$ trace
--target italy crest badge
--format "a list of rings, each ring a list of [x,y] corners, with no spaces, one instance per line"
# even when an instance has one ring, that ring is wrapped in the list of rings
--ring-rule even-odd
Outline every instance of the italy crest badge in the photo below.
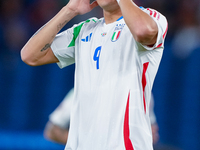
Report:
[[[114,32],[112,36],[111,41],[114,42],[118,40],[122,31],[124,26],[126,25],[124,24],[117,24],[115,27]]]

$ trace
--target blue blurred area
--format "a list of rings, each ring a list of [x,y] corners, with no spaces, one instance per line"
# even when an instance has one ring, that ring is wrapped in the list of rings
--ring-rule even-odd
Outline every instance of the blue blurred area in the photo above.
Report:
[[[65,146],[54,143],[53,143],[44,139],[43,134],[42,136],[41,132],[35,132],[31,131],[27,132],[11,131],[0,131],[0,150],[63,150]]]
[[[8,71],[2,71],[1,76],[3,78],[1,81],[0,91],[2,91],[1,95],[0,93],[1,105],[0,114],[2,114],[0,119],[1,123],[0,126],[2,129],[25,130],[41,130],[43,127],[40,125],[44,125],[48,119],[48,116],[62,100],[67,92],[73,87],[74,65],[72,65],[62,70],[57,67],[56,64],[34,67],[27,66],[20,59],[15,72],[14,70]]]
[[[32,149],[36,150],[63,149],[65,147],[45,140],[43,136],[43,130],[45,125],[48,120],[48,116],[58,105],[62,100],[68,91],[73,87],[74,79],[74,65],[61,69],[55,64],[35,67],[31,67],[23,63],[20,58],[20,51],[23,46],[32,35],[35,32],[61,9],[63,5],[67,3],[67,0],[1,0],[0,3],[0,150],[27,150]],[[198,29],[199,27],[200,6],[199,1],[193,0],[164,0],[160,1],[152,0],[136,0],[137,3],[145,7],[151,7],[157,9],[167,17],[169,25],[169,30],[167,35],[163,57],[154,85],[153,90],[155,101],[155,112],[159,128],[160,139],[158,144],[174,147],[184,150],[200,150],[200,127],[200,69],[200,63],[199,58],[200,54],[199,37],[200,33]],[[102,12],[97,9],[93,12],[76,18],[69,23],[65,28],[69,28],[72,24],[83,20],[90,16],[101,16]]]

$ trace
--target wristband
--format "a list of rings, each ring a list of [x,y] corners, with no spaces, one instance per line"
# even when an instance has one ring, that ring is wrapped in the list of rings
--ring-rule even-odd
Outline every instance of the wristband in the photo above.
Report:
[[[120,0],[116,0],[118,3],[119,5]]]

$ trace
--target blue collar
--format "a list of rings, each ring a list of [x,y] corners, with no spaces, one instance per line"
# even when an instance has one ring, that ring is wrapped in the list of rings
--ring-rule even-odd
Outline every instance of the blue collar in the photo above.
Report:
[[[116,20],[118,21],[120,20],[123,19],[123,16],[122,16],[118,19]]]

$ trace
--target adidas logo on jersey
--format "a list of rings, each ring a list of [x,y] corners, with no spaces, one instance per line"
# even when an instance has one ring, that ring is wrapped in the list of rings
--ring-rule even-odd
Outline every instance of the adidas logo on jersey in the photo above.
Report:
[[[89,34],[91,35],[86,36],[86,38],[81,39],[81,41],[86,42],[90,42],[92,35],[92,33]]]

